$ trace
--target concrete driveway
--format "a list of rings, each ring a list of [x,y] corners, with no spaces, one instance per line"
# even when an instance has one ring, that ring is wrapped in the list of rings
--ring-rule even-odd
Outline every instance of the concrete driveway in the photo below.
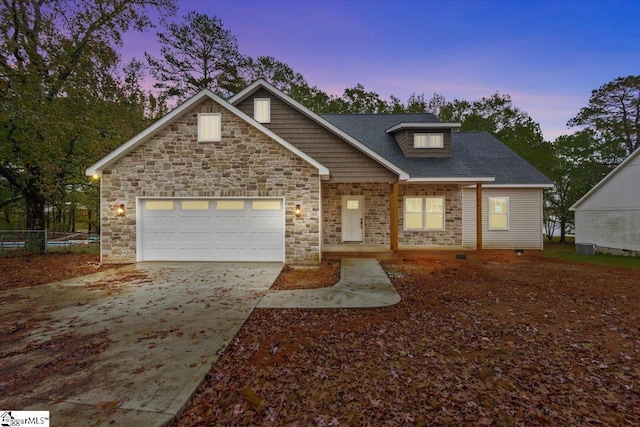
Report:
[[[275,263],[141,263],[47,286],[0,291],[0,410],[49,410],[53,426],[78,425],[160,425],[171,420],[180,410],[262,297],[280,273],[283,264]]]

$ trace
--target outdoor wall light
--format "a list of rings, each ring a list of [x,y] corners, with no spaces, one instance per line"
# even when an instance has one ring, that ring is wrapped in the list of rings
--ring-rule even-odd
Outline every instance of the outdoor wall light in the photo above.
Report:
[[[301,205],[299,204],[298,203],[295,207],[294,213],[297,218],[300,218],[301,214]]]
[[[123,204],[121,204],[117,207],[116,212],[116,216],[120,217],[124,217],[125,215],[125,205]]]

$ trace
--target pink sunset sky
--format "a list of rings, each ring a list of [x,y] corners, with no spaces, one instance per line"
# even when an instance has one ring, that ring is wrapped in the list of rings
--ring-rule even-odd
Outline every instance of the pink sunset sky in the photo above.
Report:
[[[511,95],[514,104],[540,124],[546,140],[575,131],[565,124],[587,104],[591,91],[618,77],[640,74],[640,38],[637,27],[640,17],[640,1],[305,1],[179,0],[176,21],[191,10],[217,16],[237,38],[241,53],[251,56],[273,56],[302,74],[310,84],[336,96],[359,83],[384,98],[394,95],[405,101],[413,93],[430,95],[441,92],[448,101],[455,98],[474,100],[498,92]],[[145,51],[157,56],[159,50],[154,30],[144,34],[130,33],[125,36],[122,54],[124,62],[136,57],[142,60]]]

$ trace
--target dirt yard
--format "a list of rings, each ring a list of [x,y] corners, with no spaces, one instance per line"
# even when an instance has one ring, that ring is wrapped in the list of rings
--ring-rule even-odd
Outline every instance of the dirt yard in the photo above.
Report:
[[[640,425],[640,271],[565,262],[529,253],[519,257],[512,252],[487,252],[456,261],[453,254],[382,263],[403,301],[392,307],[364,310],[256,310],[212,370],[175,425],[275,425],[304,426],[419,425],[553,426],[596,425],[619,426]],[[0,258],[0,289],[29,286],[98,271],[95,255],[52,255],[28,258]],[[325,263],[320,270],[286,269],[274,286],[280,289],[327,286],[338,281],[339,263]]]
[[[529,254],[518,257],[512,252],[493,252],[458,260],[451,255],[387,263],[383,265],[404,300],[392,307],[366,310],[256,310],[210,373],[176,425],[265,425],[316,426],[409,425],[564,426],[587,425],[627,426],[640,424],[640,272],[564,262]],[[288,270],[280,279],[280,286],[286,286]],[[302,280],[298,271],[294,283]]]
[[[114,266],[100,266],[100,255],[84,254],[72,254],[53,253],[44,255],[27,255],[20,257],[8,257],[0,258],[0,290],[29,286],[35,286],[98,272]]]

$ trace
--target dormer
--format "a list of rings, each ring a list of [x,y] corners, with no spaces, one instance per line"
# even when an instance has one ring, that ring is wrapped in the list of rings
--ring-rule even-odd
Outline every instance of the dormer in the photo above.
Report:
[[[421,123],[399,123],[386,130],[386,134],[392,134],[406,157],[451,157],[451,134],[452,130],[461,126],[461,123]]]

